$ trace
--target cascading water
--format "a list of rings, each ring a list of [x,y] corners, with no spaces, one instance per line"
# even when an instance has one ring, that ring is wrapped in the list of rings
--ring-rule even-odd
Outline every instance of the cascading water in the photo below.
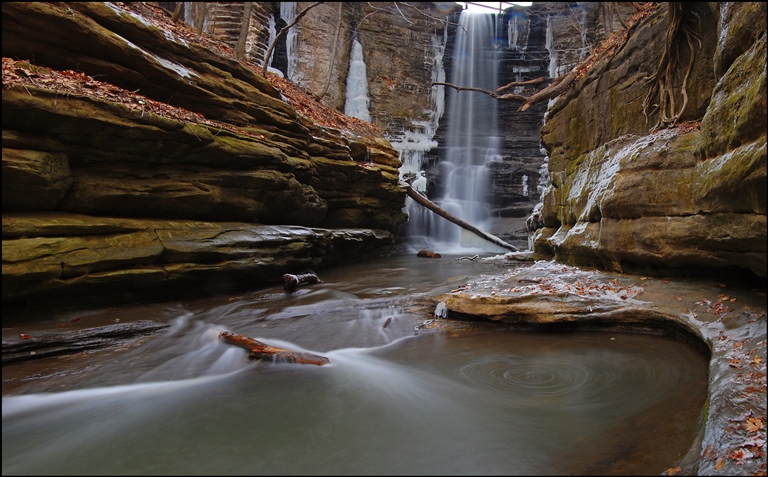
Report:
[[[448,107],[448,129],[445,160],[440,163],[440,176],[443,181],[444,196],[436,201],[444,210],[483,231],[489,218],[490,184],[487,163],[498,159],[501,139],[498,134],[498,116],[496,100],[482,93],[450,89]],[[497,87],[499,57],[494,42],[497,15],[462,11],[459,21],[461,27],[457,29],[450,82],[459,86],[480,88],[494,92]],[[448,252],[455,251],[462,252],[469,248],[480,248],[485,251],[500,252],[508,251],[466,232],[458,226],[415,205],[408,208],[410,235],[423,237],[429,247]]]

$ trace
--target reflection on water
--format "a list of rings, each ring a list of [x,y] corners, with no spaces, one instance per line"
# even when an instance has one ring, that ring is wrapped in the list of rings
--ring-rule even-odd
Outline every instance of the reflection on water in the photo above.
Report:
[[[173,315],[171,330],[136,349],[83,365],[79,372],[48,380],[47,388],[65,391],[3,396],[3,474],[547,474],[660,474],[686,452],[696,434],[706,392],[707,359],[692,347],[664,337],[613,333],[476,331],[455,335],[437,334],[414,336],[414,329],[395,325],[408,311],[378,293],[412,293],[437,286],[444,275],[484,266],[445,262],[444,270],[427,272],[394,265],[377,284],[366,265],[325,273],[322,285],[288,297],[277,289],[259,291],[247,296],[140,308],[144,319]],[[247,361],[246,351],[218,342],[218,333],[227,328],[279,346],[325,354],[333,364],[321,367]],[[383,319],[394,316],[393,325],[382,330]],[[415,268],[438,266],[417,262]]]

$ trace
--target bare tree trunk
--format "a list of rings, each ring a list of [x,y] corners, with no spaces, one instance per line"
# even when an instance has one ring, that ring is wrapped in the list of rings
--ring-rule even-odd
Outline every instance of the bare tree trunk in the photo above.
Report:
[[[319,99],[321,99],[327,94],[331,80],[336,54],[336,50],[339,38],[341,28],[342,18],[342,12],[343,2],[339,2],[338,15],[338,19],[332,53],[331,53],[329,69],[327,80],[324,88],[318,96]]]
[[[184,3],[182,2],[177,2],[172,16],[171,21],[175,23],[179,21],[180,16],[183,14],[184,8]]]
[[[203,30],[206,13],[206,6],[205,2],[194,2],[195,19],[194,17],[195,28],[198,34],[202,34]]]
[[[262,76],[266,76],[269,60],[277,44],[278,40],[288,32],[290,28],[297,24],[300,20],[308,11],[325,2],[317,2],[307,7],[298,14],[297,14],[295,19],[289,24],[283,27],[277,34],[274,39],[272,43],[269,47],[265,56],[264,64],[263,64],[261,72]]]
[[[426,207],[446,219],[459,226],[500,247],[516,252],[519,250],[516,247],[503,241],[499,238],[482,231],[462,220],[452,215],[432,202],[415,190],[409,185],[406,184],[406,194],[420,204]]]
[[[238,60],[245,60],[245,50],[246,42],[249,31],[252,6],[252,2],[245,2],[244,5],[243,16],[241,24],[240,32],[237,44],[235,48],[235,55]]]

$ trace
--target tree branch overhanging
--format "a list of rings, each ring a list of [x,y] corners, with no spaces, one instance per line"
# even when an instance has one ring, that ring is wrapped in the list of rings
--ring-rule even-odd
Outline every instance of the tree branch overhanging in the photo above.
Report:
[[[517,82],[513,82],[501,87],[494,92],[480,88],[458,86],[450,83],[440,82],[433,82],[431,86],[437,86],[441,85],[453,88],[459,91],[474,91],[486,94],[498,100],[503,100],[518,101],[522,103],[518,110],[519,112],[523,112],[529,109],[534,104],[552,99],[560,95],[569,87],[576,77],[577,73],[583,68],[581,63],[566,75],[552,80],[550,84],[545,88],[532,95],[528,96],[512,93],[498,94],[498,92],[514,87],[535,84],[539,84],[547,81],[547,78],[539,78],[532,80]]]

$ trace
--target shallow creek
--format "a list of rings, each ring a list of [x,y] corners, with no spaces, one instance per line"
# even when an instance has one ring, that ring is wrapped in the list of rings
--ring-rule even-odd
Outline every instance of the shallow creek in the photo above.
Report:
[[[168,303],[90,310],[60,317],[56,324],[65,330],[147,319],[169,324],[165,332],[111,349],[9,364],[3,367],[3,474],[380,474],[657,475],[686,455],[701,427],[708,380],[708,357],[696,346],[661,335],[595,331],[520,331],[500,323],[458,322],[435,316],[423,298],[446,292],[477,274],[506,273],[525,264],[499,259],[458,260],[459,255],[427,260],[408,254],[318,272],[322,281],[286,294],[280,285],[242,294]],[[245,350],[220,342],[218,334],[228,329],[275,346],[327,356],[332,364],[321,366],[249,361]],[[53,323],[42,323],[3,328],[4,338],[51,328]]]

